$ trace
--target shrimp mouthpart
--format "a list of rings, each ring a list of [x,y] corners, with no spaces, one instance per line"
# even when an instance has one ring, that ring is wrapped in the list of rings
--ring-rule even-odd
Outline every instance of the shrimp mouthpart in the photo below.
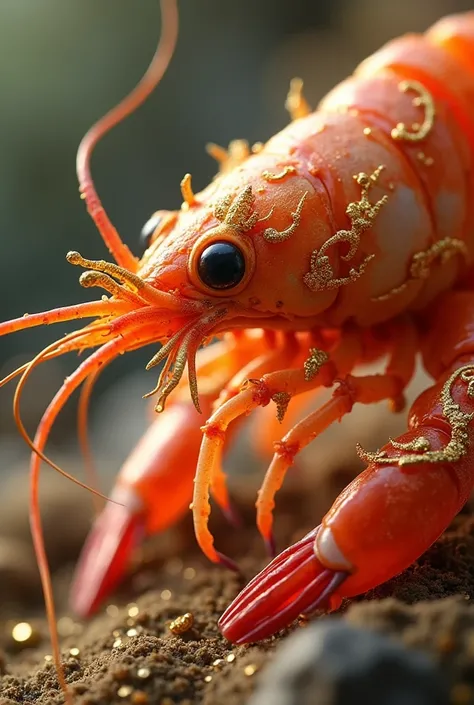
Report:
[[[278,556],[245,587],[219,619],[219,627],[224,636],[231,642],[239,644],[255,642],[269,637],[302,615],[310,616],[315,612],[329,607],[333,608],[341,601],[334,593],[350,573],[325,567],[314,554],[314,542],[319,526],[297,543],[287,549]]]

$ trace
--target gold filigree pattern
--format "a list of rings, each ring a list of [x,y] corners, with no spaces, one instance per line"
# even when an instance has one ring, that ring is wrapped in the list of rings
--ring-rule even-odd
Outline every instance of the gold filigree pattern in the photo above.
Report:
[[[361,199],[357,202],[350,203],[345,211],[351,222],[351,230],[340,230],[327,240],[319,250],[312,251],[310,265],[310,270],[304,277],[304,282],[311,291],[338,288],[356,280],[363,274],[369,262],[373,259],[375,255],[367,255],[360,264],[358,268],[351,268],[347,277],[336,278],[327,253],[328,249],[340,243],[349,243],[349,251],[341,257],[345,261],[350,261],[355,255],[359,247],[361,235],[372,226],[374,220],[383,206],[388,201],[388,196],[384,195],[381,199],[374,204],[370,203],[368,196],[370,189],[377,181],[380,174],[384,167],[380,165],[370,176],[362,172],[353,177],[361,187]]]
[[[304,365],[305,380],[309,382],[314,378],[321,368],[329,359],[329,355],[324,351],[316,348],[313,348],[309,350],[310,354],[309,357],[305,360]]]
[[[435,116],[435,107],[433,98],[429,92],[422,84],[417,81],[402,81],[399,85],[399,90],[404,93],[413,91],[418,94],[413,100],[413,105],[417,107],[424,107],[424,119],[421,124],[415,123],[411,126],[411,132],[407,127],[405,123],[400,122],[392,129],[391,134],[392,138],[396,140],[403,140],[411,142],[415,142],[420,141],[426,138],[433,127]]]
[[[262,178],[269,182],[278,181],[284,179],[287,175],[296,173],[296,168],[290,165],[286,165],[281,171],[277,173],[273,173],[267,170],[262,172]]]
[[[292,219],[292,223],[284,231],[279,231],[274,228],[268,228],[263,231],[263,236],[266,241],[274,243],[281,243],[288,239],[296,230],[300,224],[301,218],[301,212],[306,198],[309,192],[305,192],[301,198],[295,211],[291,213]],[[273,214],[273,207],[268,217]]]
[[[252,187],[249,185],[242,190],[235,198],[233,194],[228,194],[215,202],[213,211],[216,218],[223,223],[232,227],[241,232],[246,232],[253,228],[259,219],[257,214],[254,210],[254,206],[255,198],[252,191]]]
[[[386,451],[368,452],[357,446],[357,451],[360,458],[368,463],[395,464],[401,466],[423,462],[432,463],[440,463],[444,462],[455,463],[465,456],[468,451],[469,439],[467,431],[468,426],[474,418],[474,413],[468,413],[462,410],[458,403],[454,401],[452,390],[453,384],[460,378],[467,386],[467,394],[469,398],[474,399],[474,365],[466,365],[454,371],[443,387],[440,397],[442,405],[443,414],[451,428],[451,438],[447,445],[439,450],[432,450],[429,440],[422,436],[409,443],[398,443],[390,438],[391,447],[401,451],[400,455],[389,457]]]
[[[388,292],[372,299],[374,301],[384,301],[405,291],[408,286],[411,282],[428,279],[431,273],[431,267],[434,262],[439,259],[441,264],[443,264],[456,255],[460,254],[467,258],[468,256],[468,250],[465,242],[457,239],[447,237],[434,243],[427,250],[418,252],[413,255],[410,265],[408,279],[399,286],[392,289]]]

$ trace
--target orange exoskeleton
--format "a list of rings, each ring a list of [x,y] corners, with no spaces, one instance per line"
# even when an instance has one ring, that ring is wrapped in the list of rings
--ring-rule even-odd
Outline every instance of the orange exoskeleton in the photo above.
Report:
[[[261,406],[273,405],[280,421],[300,397],[325,387],[334,389],[331,398],[275,440],[275,452],[257,499],[257,526],[271,550],[274,497],[299,450],[359,404],[387,400],[401,410],[418,352],[435,383],[412,405],[408,432],[375,454],[358,448],[368,467],[340,495],[318,528],[278,557],[244,589],[220,620],[223,634],[235,642],[251,641],[270,635],[302,613],[337,607],[343,597],[361,593],[403,570],[436,540],[465,502],[473,485],[474,353],[473,255],[474,251],[474,13],[445,18],[423,35],[411,35],[392,42],[368,59],[311,112],[297,80],[292,85],[287,103],[293,122],[264,145],[234,141],[227,152],[213,145],[211,152],[221,161],[221,172],[205,190],[194,194],[189,174],[180,183],[184,202],[179,212],[157,211],[143,231],[149,247],[139,261],[122,241],[98,200],[89,171],[90,154],[99,137],[141,103],[160,79],[172,55],[178,26],[175,0],[162,0],[164,36],[149,70],[134,93],[86,134],[78,152],[78,174],[83,198],[115,262],[86,260],[76,252],[68,253],[68,262],[86,269],[80,284],[102,287],[109,295],[92,302],[27,316],[0,325],[1,335],[37,325],[86,318],[95,319],[81,330],[58,340],[4,381],[21,374],[14,401],[16,421],[32,450],[32,524],[60,677],[67,692],[55,629],[54,606],[37,505],[38,472],[47,437],[57,415],[74,390],[85,382],[82,410],[100,370],[119,355],[153,342],[162,345],[147,367],[165,362],[154,393],[159,416],[123,468],[110,502],[97,519],[80,562],[73,590],[73,607],[82,615],[90,614],[119,581],[132,549],[141,536],[163,529],[192,505],[197,541],[211,562],[233,563],[216,550],[208,525],[210,492],[226,513],[231,512],[221,461],[229,426]],[[21,392],[34,366],[66,352],[96,348],[66,380],[42,418],[34,440],[29,439],[19,417]],[[389,358],[383,374],[353,375],[357,364]],[[199,348],[213,337],[221,338],[214,346]]]

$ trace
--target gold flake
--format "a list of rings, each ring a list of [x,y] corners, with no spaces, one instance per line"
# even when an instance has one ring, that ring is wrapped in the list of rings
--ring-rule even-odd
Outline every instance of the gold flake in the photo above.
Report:
[[[329,359],[329,355],[324,351],[315,348],[309,350],[310,356],[306,359],[304,363],[305,381],[310,381],[314,378],[321,368]]]
[[[262,172],[262,178],[270,182],[274,181],[278,181],[284,179],[287,175],[296,173],[295,167],[290,165],[286,165],[281,171],[275,174],[267,170]]]
[[[194,623],[194,618],[193,614],[188,612],[178,617],[171,622],[169,626],[169,630],[174,634],[182,634],[191,629]]]
[[[276,404],[277,410],[277,418],[280,423],[283,421],[285,415],[288,408],[289,403],[291,400],[291,394],[284,392],[276,392],[272,397],[272,401]]]

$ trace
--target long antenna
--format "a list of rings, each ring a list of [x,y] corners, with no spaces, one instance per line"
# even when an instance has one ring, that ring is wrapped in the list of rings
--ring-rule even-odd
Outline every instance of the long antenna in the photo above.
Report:
[[[110,220],[99,198],[91,175],[90,162],[93,150],[103,136],[137,109],[148,97],[160,82],[173,55],[177,39],[179,22],[177,4],[176,0],[160,0],[162,20],[162,30],[159,44],[148,68],[141,80],[128,96],[90,128],[80,143],[77,154],[76,168],[81,196],[85,201],[89,213],[97,227],[106,246],[118,264],[132,272],[137,272],[138,260],[122,240],[118,232]]]

